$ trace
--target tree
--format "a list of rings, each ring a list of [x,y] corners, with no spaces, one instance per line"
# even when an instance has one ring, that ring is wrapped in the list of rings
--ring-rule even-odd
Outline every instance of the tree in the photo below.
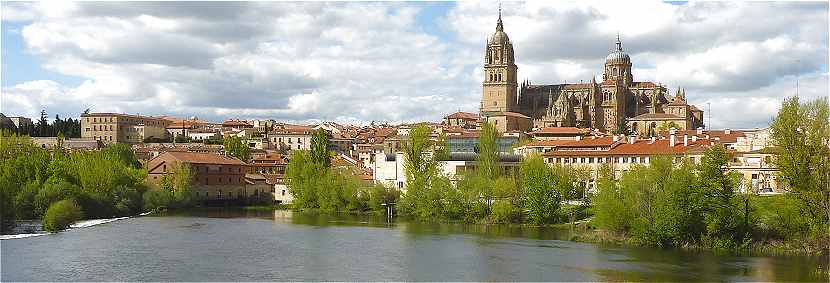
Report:
[[[319,164],[323,167],[328,168],[331,164],[329,151],[330,141],[328,135],[323,128],[321,128],[313,133],[311,140],[311,155],[313,162]]]
[[[61,200],[50,205],[43,219],[43,229],[50,232],[56,232],[68,228],[73,223],[79,220],[83,219],[83,213],[78,205],[75,201],[70,199],[71,200]]]
[[[418,218],[425,219],[443,215],[444,201],[444,192],[451,189],[452,185],[447,178],[440,175],[437,161],[429,156],[434,144],[430,139],[431,131],[426,125],[419,125],[410,131],[408,139],[403,142],[402,147],[404,154],[404,168],[407,192],[403,197],[401,203],[402,210]]]
[[[477,171],[483,179],[487,180],[480,189],[481,196],[485,198],[488,208],[492,202],[493,195],[491,183],[495,179],[501,175],[499,161],[500,161],[497,142],[498,134],[497,130],[493,125],[488,122],[483,122],[479,140],[479,151],[476,159]]]
[[[224,149],[227,154],[231,156],[239,159],[245,162],[249,162],[251,158],[250,149],[243,139],[239,137],[232,135],[224,139]]]
[[[619,134],[625,135],[629,135],[633,134],[628,124],[628,119],[624,117],[621,119],[619,119],[617,124],[612,132],[612,134],[617,135],[621,135]]]
[[[830,235],[830,149],[827,144],[830,139],[830,111],[827,98],[821,98],[804,103],[800,103],[798,97],[792,97],[784,100],[776,118],[771,125],[771,135],[774,145],[780,150],[773,160],[777,168],[780,179],[786,184],[789,191],[805,206],[805,210],[811,218],[815,228],[823,227],[828,230],[823,235]],[[828,246],[830,250],[830,241],[826,241]]]
[[[715,145],[706,150],[698,168],[698,185],[703,196],[701,200],[703,205],[702,210],[705,227],[705,234],[703,239],[708,245],[718,248],[732,248],[736,246],[749,236],[749,228],[745,225],[747,221],[743,218],[747,217],[740,208],[735,192],[738,183],[736,179],[730,175],[727,167],[730,156],[723,145]]]
[[[32,136],[45,137],[50,135],[49,130],[49,126],[45,109],[43,109],[40,114],[40,118],[36,124],[37,131],[37,135]]]
[[[679,125],[674,122],[675,121],[671,121],[667,123],[662,123],[658,128],[659,131],[666,131],[672,129],[680,129]]]
[[[561,198],[558,192],[554,188],[552,172],[539,155],[533,155],[523,160],[520,166],[522,190],[526,193],[526,208],[528,220],[536,224],[544,224],[553,221],[559,208]]]
[[[296,150],[292,152],[286,171],[286,183],[290,192],[294,198],[293,204],[295,209],[310,208],[320,207],[317,201],[317,185],[322,169],[319,164],[313,162],[310,152],[305,150]]]

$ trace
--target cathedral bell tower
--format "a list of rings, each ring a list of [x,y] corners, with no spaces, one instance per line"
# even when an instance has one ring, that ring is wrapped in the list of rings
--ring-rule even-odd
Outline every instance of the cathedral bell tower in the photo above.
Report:
[[[615,50],[606,57],[605,67],[603,77],[603,81],[608,82],[613,82],[627,86],[633,82],[633,77],[631,73],[631,68],[632,66],[629,55],[623,51],[621,40],[618,33],[617,37]]]
[[[517,67],[514,60],[513,46],[504,30],[501,15],[501,8],[499,8],[499,15],[496,27],[496,31],[487,41],[485,56],[484,71],[483,93],[480,108],[482,115],[494,112],[517,112]]]

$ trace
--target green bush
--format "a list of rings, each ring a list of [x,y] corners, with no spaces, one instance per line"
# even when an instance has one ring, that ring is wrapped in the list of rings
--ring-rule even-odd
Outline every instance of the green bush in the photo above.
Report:
[[[58,201],[49,206],[42,221],[43,229],[50,232],[56,232],[65,229],[74,222],[83,218],[83,213],[77,203],[74,200],[68,199],[59,201]]]
[[[144,210],[151,210],[159,208],[165,208],[170,206],[173,199],[172,193],[163,189],[158,188],[154,188],[147,191],[143,194]]]
[[[514,206],[511,202],[503,200],[499,200],[492,203],[491,221],[499,223],[509,223],[516,222],[520,218],[521,212],[518,208]]]
[[[35,217],[42,217],[51,204],[60,200],[77,197],[80,190],[77,186],[60,178],[50,177],[35,197],[34,199],[33,212]]]

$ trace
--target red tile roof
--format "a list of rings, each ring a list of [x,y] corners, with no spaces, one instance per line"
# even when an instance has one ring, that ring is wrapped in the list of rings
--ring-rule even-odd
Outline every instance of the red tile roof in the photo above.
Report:
[[[650,155],[673,154],[680,154],[703,151],[711,145],[711,141],[703,139],[692,142],[690,140],[688,146],[684,146],[682,140],[677,143],[674,147],[669,146],[670,140],[657,140],[653,142],[649,140],[637,140],[634,144],[625,143],[621,143],[608,150],[580,151],[570,151],[562,150],[552,151],[544,154],[544,156],[552,157],[565,156],[602,156],[625,155]]]
[[[211,164],[234,165],[246,165],[243,161],[235,158],[222,155],[207,153],[184,152],[180,152],[168,151],[155,158],[158,158],[167,155],[171,156],[175,159],[179,161],[194,164]]]
[[[574,127],[547,127],[532,132],[529,134],[533,135],[546,134],[570,135],[576,135],[585,134],[591,131],[590,129],[586,129]]]
[[[480,117],[477,113],[463,112],[458,112],[451,114],[446,117],[448,119],[457,119],[472,120],[476,120]]]
[[[528,147],[555,147],[574,142],[573,140],[543,140],[539,141],[534,141],[529,143],[524,146]]]
[[[571,141],[568,143],[559,146],[561,147],[576,148],[584,147],[587,148],[603,147],[610,146],[617,142],[613,141],[613,137],[602,137],[600,138],[586,139],[575,141]]]

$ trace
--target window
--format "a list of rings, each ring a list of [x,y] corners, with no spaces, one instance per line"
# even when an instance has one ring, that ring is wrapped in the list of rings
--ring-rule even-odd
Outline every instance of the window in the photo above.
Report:
[[[167,172],[166,164],[164,164],[163,167],[163,172]]]
[[[286,191],[284,190],[283,189],[281,193],[284,197],[285,195]]]

